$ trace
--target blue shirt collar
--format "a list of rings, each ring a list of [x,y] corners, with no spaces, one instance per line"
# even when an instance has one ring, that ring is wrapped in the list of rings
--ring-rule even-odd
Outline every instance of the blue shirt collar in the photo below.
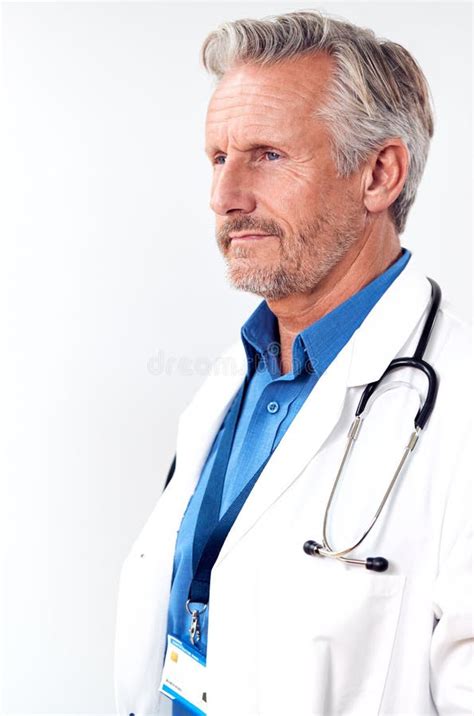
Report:
[[[300,374],[303,370],[321,375],[360,325],[373,307],[405,267],[411,256],[411,252],[403,248],[402,255],[388,269],[355,294],[320,319],[316,321],[298,334],[293,342],[292,355],[293,371],[288,375],[289,379]],[[241,328],[241,336],[248,362],[248,374],[250,378],[262,359],[273,378],[281,375],[279,368],[279,354],[280,348],[278,322],[276,317],[269,308],[264,299],[257,307]]]

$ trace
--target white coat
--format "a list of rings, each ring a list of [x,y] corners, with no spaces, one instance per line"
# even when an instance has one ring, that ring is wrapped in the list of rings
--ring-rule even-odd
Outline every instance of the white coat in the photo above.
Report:
[[[378,378],[395,355],[412,355],[430,300],[430,285],[412,259],[314,387],[266,466],[227,538],[212,573],[209,613],[207,684],[209,716],[278,716],[407,714],[467,714],[472,712],[472,600],[469,521],[472,505],[472,470],[465,457],[472,446],[467,435],[472,403],[467,381],[472,369],[468,331],[443,302],[425,358],[434,366],[440,379],[439,402],[379,522],[353,556],[385,556],[391,564],[387,573],[375,573],[331,559],[305,555],[302,546],[307,539],[321,540],[323,515],[362,387]],[[177,436],[177,463],[175,475],[132,548],[122,570],[118,606],[115,672],[117,708],[121,716],[171,713],[168,699],[158,693],[165,648],[168,601],[176,536],[184,512],[218,428],[245,374],[246,358],[240,339],[224,356],[180,417]],[[332,547],[346,548],[368,526],[410,435],[425,379],[410,368],[394,376],[398,388],[384,392],[373,404],[356,445],[328,525]]]

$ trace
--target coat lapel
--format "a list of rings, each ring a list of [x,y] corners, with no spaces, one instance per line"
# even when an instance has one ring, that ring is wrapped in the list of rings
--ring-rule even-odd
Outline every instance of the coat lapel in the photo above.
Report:
[[[319,450],[338,420],[344,403],[351,353],[351,347],[348,343],[319,380],[307,398],[275,450],[249,496],[223,546],[216,564],[220,562],[255,523],[264,512],[269,508],[300,475],[314,456]]]
[[[246,375],[246,357],[242,344],[237,342],[219,357],[213,366],[211,375],[197,392],[190,404],[180,417],[177,434],[177,454],[176,481],[180,486],[180,490],[187,494],[194,489],[220,426],[235,395]]]

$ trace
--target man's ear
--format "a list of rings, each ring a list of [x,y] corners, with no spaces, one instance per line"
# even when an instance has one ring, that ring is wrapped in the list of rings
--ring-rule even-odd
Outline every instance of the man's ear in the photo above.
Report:
[[[385,210],[394,203],[401,192],[405,183],[409,164],[409,153],[405,143],[400,138],[394,138],[386,141],[383,146],[371,155],[365,171],[363,200],[366,208],[369,213],[377,214]]]

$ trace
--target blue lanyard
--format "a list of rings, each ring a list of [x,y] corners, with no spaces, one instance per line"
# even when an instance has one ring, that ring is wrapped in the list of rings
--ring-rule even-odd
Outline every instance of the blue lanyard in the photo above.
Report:
[[[218,449],[198,515],[193,543],[193,575],[188,596],[189,601],[194,603],[209,604],[209,595],[211,571],[218,557],[223,544],[247,498],[261,473],[270,458],[271,453],[248,482],[221,518],[219,518],[226,472],[248,381],[247,376],[235,398],[228,415],[224,426],[222,438]]]

